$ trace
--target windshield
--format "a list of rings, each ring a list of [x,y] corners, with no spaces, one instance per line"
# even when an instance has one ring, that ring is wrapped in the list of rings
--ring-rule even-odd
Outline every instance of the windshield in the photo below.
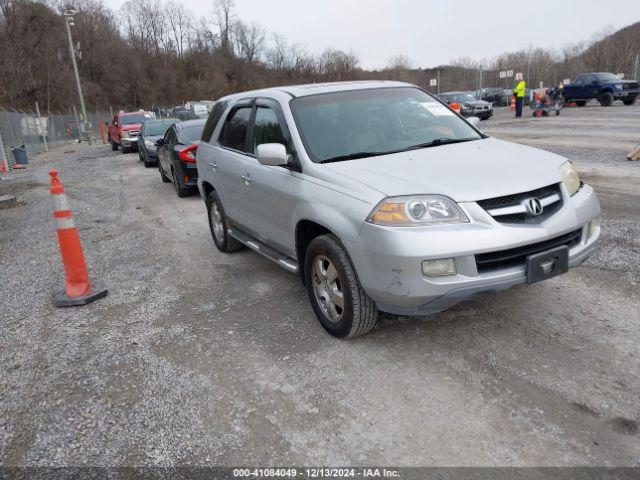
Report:
[[[168,119],[160,121],[146,121],[144,124],[144,136],[157,136],[164,135],[169,126],[178,121],[177,119]]]
[[[139,114],[124,115],[120,117],[120,123],[123,125],[136,124],[140,124],[153,117],[148,114],[144,114]]]
[[[468,93],[461,93],[459,94],[449,94],[450,102],[460,103],[469,102],[474,102],[478,100],[475,97]]]
[[[371,152],[371,156],[397,152],[439,140],[466,141],[480,139],[480,134],[441,103],[423,91],[412,87],[402,87],[347,91],[307,96],[293,99],[290,103],[297,126],[309,155],[315,163],[356,154]]]

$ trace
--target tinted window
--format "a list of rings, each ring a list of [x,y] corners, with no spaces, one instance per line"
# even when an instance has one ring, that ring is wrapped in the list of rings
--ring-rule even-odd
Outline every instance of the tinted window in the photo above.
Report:
[[[618,76],[611,73],[601,73],[603,74],[598,74],[593,77],[596,77],[599,82],[616,82],[620,80]]]
[[[210,142],[212,136],[215,129],[227,106],[228,102],[225,101],[221,102],[217,102],[214,106],[212,111],[204,127],[202,134],[202,141]]]
[[[442,138],[465,141],[482,138],[473,128],[430,95],[416,88],[402,87],[358,90],[312,95],[293,99],[290,103],[297,126],[310,157],[316,162],[354,154],[371,156],[417,148],[421,145]]]
[[[257,107],[253,132],[253,153],[258,145],[266,143],[280,143],[286,145],[286,142],[276,115],[272,109],[265,107]]]
[[[164,139],[164,143],[166,144],[170,144],[175,143],[175,142],[177,138],[175,132],[175,127],[171,126],[169,129],[166,133]]]
[[[163,135],[166,131],[168,127],[178,120],[160,120],[158,121],[146,121],[144,124],[144,136],[150,136]]]
[[[246,136],[251,113],[251,107],[242,107],[230,112],[230,113],[221,132],[219,141],[222,146],[242,151],[246,151]]]

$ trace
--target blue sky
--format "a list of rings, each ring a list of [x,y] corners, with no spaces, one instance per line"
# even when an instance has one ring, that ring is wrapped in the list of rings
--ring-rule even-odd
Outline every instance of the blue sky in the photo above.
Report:
[[[306,46],[312,53],[318,53],[330,46],[356,53],[366,69],[384,67],[389,58],[397,54],[405,54],[418,67],[436,66],[458,57],[491,58],[505,51],[533,46],[558,47],[588,39],[606,27],[618,28],[640,21],[640,0],[616,0],[611,8],[603,8],[600,0],[536,0],[536,7],[521,7],[526,3],[515,0],[489,0],[482,2],[471,0],[432,1],[428,0],[316,0],[236,0],[236,9],[240,18],[248,22],[258,22],[272,32],[278,32],[290,42]],[[212,18],[212,0],[181,0],[184,6],[197,15]],[[125,0],[104,0],[111,7],[117,9]]]

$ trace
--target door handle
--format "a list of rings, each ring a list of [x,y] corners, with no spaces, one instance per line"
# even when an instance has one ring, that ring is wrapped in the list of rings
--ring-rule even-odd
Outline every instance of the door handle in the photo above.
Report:
[[[212,170],[217,171],[217,164],[214,160],[214,162],[210,162],[209,164],[212,169]]]
[[[241,176],[241,178],[247,186],[251,184],[253,180],[251,178],[249,174],[248,173],[245,175]]]

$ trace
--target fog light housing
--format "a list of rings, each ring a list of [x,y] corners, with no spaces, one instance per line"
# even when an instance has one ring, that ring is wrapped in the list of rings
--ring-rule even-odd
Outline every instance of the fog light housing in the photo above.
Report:
[[[587,234],[587,238],[591,238],[599,232],[600,228],[600,217],[597,217],[589,222]]]
[[[442,276],[455,275],[456,271],[455,260],[452,258],[445,258],[447,259],[426,260],[422,262],[422,271],[424,275],[433,277],[434,276]]]

